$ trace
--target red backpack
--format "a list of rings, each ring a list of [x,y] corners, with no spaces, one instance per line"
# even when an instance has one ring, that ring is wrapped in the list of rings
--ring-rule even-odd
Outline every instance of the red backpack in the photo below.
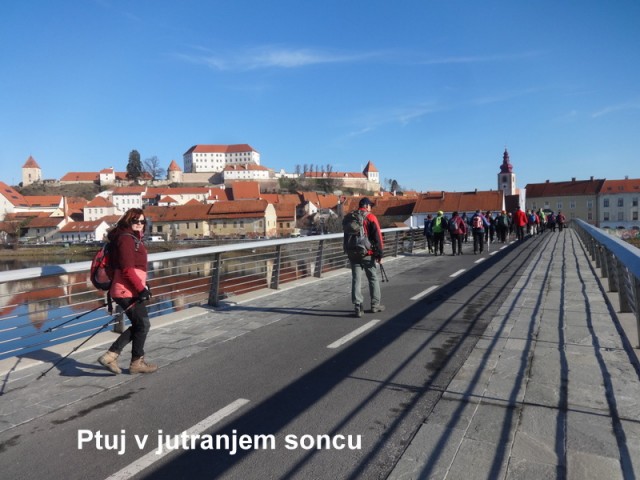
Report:
[[[110,289],[112,283],[114,270],[110,256],[112,252],[111,243],[107,242],[97,251],[92,260],[90,268],[90,279],[95,288],[99,290],[106,291]]]
[[[95,254],[90,267],[90,280],[96,289],[104,291],[108,291],[110,289],[112,282],[114,273],[113,260],[111,257],[113,253],[113,249],[112,242],[106,242]],[[133,237],[136,243],[136,248],[141,240],[134,236],[128,233],[122,233]]]

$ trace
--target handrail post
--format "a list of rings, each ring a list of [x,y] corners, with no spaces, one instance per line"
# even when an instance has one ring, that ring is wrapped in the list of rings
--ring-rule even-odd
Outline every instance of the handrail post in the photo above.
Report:
[[[605,262],[607,273],[608,283],[608,287],[610,292],[618,292],[617,279],[617,261],[613,253],[607,250],[605,257]]]
[[[316,258],[316,263],[314,276],[318,278],[321,278],[323,266],[324,250],[324,240],[319,240],[317,253]]]
[[[635,309],[636,322],[638,341],[636,348],[640,348],[640,281],[634,276],[632,279],[632,286],[634,295]]]
[[[216,307],[219,305],[219,298],[220,294],[219,289],[220,284],[221,264],[221,253],[214,254],[213,267],[213,271],[211,279],[211,283],[208,302],[208,305]]]
[[[278,289],[279,287],[281,266],[282,250],[282,246],[277,244],[276,248],[275,263],[270,284],[270,289]]]

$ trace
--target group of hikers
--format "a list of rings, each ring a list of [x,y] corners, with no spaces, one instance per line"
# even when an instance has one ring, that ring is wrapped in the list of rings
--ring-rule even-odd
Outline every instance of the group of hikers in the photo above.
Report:
[[[449,219],[441,210],[434,216],[430,214],[425,218],[423,234],[426,238],[428,251],[435,255],[444,255],[444,246],[446,233],[450,236],[452,247],[452,255],[463,255],[462,244],[467,242],[472,238],[474,254],[482,253],[486,245],[496,242],[505,243],[515,233],[517,240],[524,240],[526,235],[534,235],[549,231],[555,232],[557,226],[560,232],[564,227],[566,219],[560,210],[556,213],[532,209],[525,212],[518,206],[512,214],[503,210],[495,215],[490,211],[483,212],[479,209],[470,215],[454,211]],[[355,317],[362,317],[364,312],[364,298],[361,291],[362,280],[365,275],[368,283],[371,304],[370,313],[384,312],[385,308],[381,303],[379,272],[383,274],[382,263],[384,244],[379,221],[371,211],[373,204],[369,198],[363,198],[359,203],[358,209],[345,216],[343,223],[344,233],[344,250],[348,255],[352,272],[351,294]]]
[[[443,211],[439,211],[435,216],[428,214],[425,220],[423,233],[426,238],[428,251],[436,255],[444,255],[444,246],[445,234],[449,234],[452,246],[452,255],[462,255],[462,243],[467,243],[471,236],[474,254],[483,253],[485,245],[496,242],[505,243],[514,233],[518,240],[523,240],[526,235],[542,234],[546,230],[555,232],[557,227],[561,232],[566,222],[566,218],[560,210],[557,213],[531,209],[524,211],[518,206],[513,213],[503,210],[495,215],[490,211],[483,212],[479,209],[472,214],[453,212],[451,218],[446,217]]]

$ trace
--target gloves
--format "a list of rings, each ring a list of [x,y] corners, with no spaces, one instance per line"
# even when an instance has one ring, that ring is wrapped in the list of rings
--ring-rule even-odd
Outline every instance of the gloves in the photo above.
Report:
[[[142,302],[147,301],[151,298],[151,292],[148,286],[145,286],[145,287],[142,291],[138,293],[138,301]]]

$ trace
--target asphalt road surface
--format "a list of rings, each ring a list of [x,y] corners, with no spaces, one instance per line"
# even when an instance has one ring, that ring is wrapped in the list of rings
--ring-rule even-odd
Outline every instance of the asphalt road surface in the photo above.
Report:
[[[541,240],[533,239],[479,256],[471,254],[465,245],[466,255],[433,257],[395,274],[383,286],[384,312],[352,318],[350,296],[343,279],[340,294],[324,308],[299,310],[277,322],[163,367],[157,374],[144,376],[6,432],[0,439],[2,479],[82,479],[131,478],[176,479],[180,478],[277,479],[382,479],[388,475],[450,381],[521,274]],[[287,293],[294,308],[301,301],[292,290]],[[255,315],[250,304],[245,307],[247,316]]]

